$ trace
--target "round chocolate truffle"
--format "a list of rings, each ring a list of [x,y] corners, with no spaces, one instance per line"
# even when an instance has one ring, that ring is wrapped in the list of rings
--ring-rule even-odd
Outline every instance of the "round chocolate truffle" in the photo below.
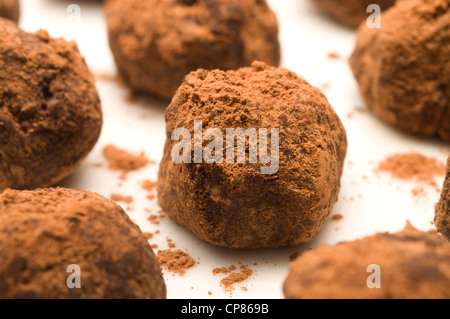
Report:
[[[137,226],[132,222],[121,208],[110,200],[96,194],[85,191],[58,188],[27,191],[6,190],[0,194],[0,298],[59,298],[80,298],[84,299],[99,298],[148,298],[161,299],[166,297],[166,289],[159,264],[150,246]]]
[[[6,18],[14,21],[17,23],[19,19],[20,14],[20,10],[19,1],[17,0],[0,0],[0,17]]]
[[[447,163],[446,173],[446,177],[444,183],[440,200],[436,207],[435,218],[435,224],[439,232],[445,235],[450,239],[450,158],[449,156]]]
[[[325,12],[329,15],[333,17],[341,23],[347,26],[351,27],[356,28],[372,14],[372,12],[367,12],[369,5],[375,4],[380,6],[380,9],[383,11],[394,5],[396,0],[311,0],[315,3]]]
[[[44,31],[39,31],[35,34],[28,34],[18,29],[15,23],[0,17],[0,191],[8,187],[18,189],[44,187],[52,185],[73,172],[80,162],[88,153],[96,143],[100,133],[102,124],[102,116],[99,98],[92,75],[88,69],[74,42],[68,43],[61,39],[53,39]]]
[[[166,112],[167,139],[159,172],[158,189],[159,204],[172,219],[189,229],[202,240],[216,245],[233,248],[254,248],[288,246],[310,241],[322,227],[337,199],[347,146],[345,129],[324,95],[294,73],[282,68],[271,67],[261,62],[254,62],[251,67],[242,68],[236,71],[205,70],[201,69],[189,74],[178,90]],[[190,153],[181,148],[178,135],[179,128],[185,136],[190,134],[193,142]],[[240,129],[254,138],[236,139],[234,134]],[[198,135],[200,123],[204,132],[203,145]],[[188,143],[184,145],[188,148],[192,145],[188,137]],[[213,139],[217,147],[210,146]],[[214,134],[208,141],[208,133]]]
[[[450,45],[446,45],[450,39],[450,0],[399,0],[394,7],[382,14],[382,29],[371,29],[362,24],[359,30],[356,47],[350,61],[354,73],[359,84],[361,93],[369,109],[381,119],[395,126],[406,133],[426,137],[438,136],[450,143]]]
[[[276,18],[264,0],[121,0],[109,0],[104,9],[108,26],[109,40],[119,73],[124,82],[135,91],[148,93],[170,101],[186,74],[199,68],[210,69],[235,69],[248,65],[256,59],[277,66],[280,59],[280,49],[278,39],[278,28]]]
[[[284,284],[284,294],[287,299],[393,299],[450,298],[450,242],[444,237],[436,233],[427,233],[421,232],[408,225],[403,231],[395,234],[383,233],[361,239],[353,242],[343,243],[333,246],[320,246],[304,253],[291,264],[289,274]]]

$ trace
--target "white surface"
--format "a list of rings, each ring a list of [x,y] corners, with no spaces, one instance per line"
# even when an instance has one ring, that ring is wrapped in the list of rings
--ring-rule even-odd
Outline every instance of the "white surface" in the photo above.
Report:
[[[154,165],[128,175],[128,180],[119,186],[119,173],[109,171],[106,167],[96,168],[93,163],[105,163],[102,153],[103,147],[110,143],[132,152],[144,151],[149,158],[160,161],[165,140],[164,103],[148,100],[132,103],[126,101],[127,90],[112,82],[97,81],[104,114],[104,127],[98,144],[79,169],[60,185],[94,191],[108,197],[113,193],[132,195],[136,201],[128,215],[145,231],[161,231],[150,242],[158,245],[160,250],[167,248],[166,236],[172,239],[178,248],[185,250],[199,263],[182,277],[165,272],[169,298],[223,298],[230,297],[219,285],[222,276],[212,276],[212,268],[239,264],[258,265],[249,267],[255,271],[249,281],[237,286],[233,293],[233,298],[282,298],[282,285],[288,269],[289,255],[324,243],[331,244],[363,237],[381,231],[399,231],[409,219],[418,229],[427,230],[434,227],[430,224],[434,216],[434,205],[440,194],[426,186],[427,196],[414,198],[410,191],[416,187],[416,183],[396,181],[386,174],[377,174],[373,171],[386,156],[400,152],[417,151],[445,162],[448,152],[447,146],[439,141],[422,140],[405,136],[379,121],[368,112],[355,112],[355,107],[363,107],[356,83],[346,62],[353,49],[355,36],[354,32],[337,24],[323,16],[306,0],[271,0],[270,4],[278,17],[282,50],[282,66],[291,69],[319,88],[329,87],[323,90],[346,126],[349,146],[340,199],[331,214],[342,214],[345,218],[338,222],[329,220],[313,242],[293,248],[249,251],[233,251],[212,246],[201,242],[188,231],[176,225],[169,218],[164,218],[160,225],[153,225],[145,219],[149,215],[144,209],[158,210],[155,204],[146,199],[147,194],[138,184],[145,179],[156,180],[158,166]],[[22,0],[22,14],[20,26],[29,32],[42,28],[47,29],[52,36],[76,40],[89,66],[94,73],[115,74],[115,66],[107,43],[106,28],[101,9],[101,1],[78,1],[81,8],[81,23],[68,22],[70,14],[65,11],[70,2],[61,0]],[[326,56],[331,52],[337,52],[342,59],[330,59]],[[242,291],[239,286],[246,286],[249,291]],[[442,183],[443,177],[436,182]]]

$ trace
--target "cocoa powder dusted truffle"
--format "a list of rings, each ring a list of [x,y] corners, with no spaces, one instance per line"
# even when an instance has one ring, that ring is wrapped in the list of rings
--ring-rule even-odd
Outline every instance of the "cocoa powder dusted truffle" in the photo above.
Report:
[[[5,190],[0,196],[0,298],[138,298],[166,298],[166,289],[156,257],[140,230],[128,217],[122,209],[111,201],[99,195],[83,191],[57,188],[28,191]],[[81,288],[69,288],[68,286],[79,285]]]
[[[220,246],[236,248],[280,247],[310,241],[322,227],[337,199],[347,146],[346,134],[340,120],[322,93],[292,72],[285,69],[272,67],[260,62],[254,62],[251,67],[242,68],[236,71],[208,71],[201,69],[189,74],[177,92],[166,112],[166,126],[167,140],[159,171],[158,190],[159,204],[172,219],[189,229],[202,240]],[[229,131],[241,129],[254,134],[255,140],[234,143],[235,139]],[[178,131],[191,138],[180,152]],[[211,149],[212,138],[218,147]],[[198,135],[203,129],[203,143]],[[260,152],[255,152],[257,139]],[[183,162],[176,158],[181,154]],[[208,132],[215,135],[208,138]],[[191,153],[183,151],[191,149]]]
[[[16,22],[18,22],[20,14],[20,10],[19,1],[17,0],[0,0],[0,17],[6,18],[12,20]]]
[[[35,34],[29,34],[19,30],[13,22],[0,18],[0,191],[8,187],[18,189],[50,186],[72,173],[81,161],[95,145],[101,131],[102,117],[99,98],[93,78],[77,48],[75,43],[49,37],[45,31],[39,31]]]
[[[170,101],[186,74],[199,68],[212,69],[235,69],[248,65],[255,60],[260,60],[275,66],[279,64],[280,54],[278,39],[278,28],[275,16],[264,0],[129,0],[109,0],[105,8],[105,14],[107,21],[110,45],[115,59],[119,74],[124,82],[135,91],[145,92]]]
[[[322,299],[326,298],[341,299],[385,299],[450,298],[450,242],[444,237],[438,234],[421,232],[408,225],[402,232],[391,234],[387,233],[374,235],[357,241],[339,244],[335,246],[320,246],[304,253],[291,264],[289,274],[284,284],[284,294],[287,299]]]
[[[435,218],[435,224],[439,232],[445,235],[450,239],[450,155],[447,162],[446,176],[440,200],[436,207]]]
[[[368,14],[367,10],[369,5],[374,4],[379,5],[381,10],[385,10],[394,5],[396,0],[310,0],[318,5],[321,9],[329,15],[333,17],[341,23],[350,27],[356,28],[372,14],[370,11]]]
[[[450,37],[450,0],[398,0],[395,6],[381,15],[382,27],[378,29],[371,29],[362,24],[358,32],[356,47],[350,61],[352,69],[359,84],[361,93],[369,109],[380,118],[409,134],[428,137],[437,136],[448,142],[450,138],[450,48],[447,41]]]

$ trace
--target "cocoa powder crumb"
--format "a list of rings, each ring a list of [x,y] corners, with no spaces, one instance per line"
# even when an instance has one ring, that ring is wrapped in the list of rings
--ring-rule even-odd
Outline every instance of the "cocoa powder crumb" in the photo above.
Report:
[[[210,291],[208,291],[208,295],[212,296],[210,295],[212,295],[212,292]]]
[[[126,196],[119,194],[111,194],[110,199],[116,202],[122,202],[128,204],[132,203],[134,200],[132,196]]]
[[[122,171],[121,179],[126,179],[126,174],[132,171],[138,170],[146,166],[150,163],[154,163],[147,158],[143,152],[141,154],[137,155],[132,154],[124,150],[118,148],[112,145],[106,145],[103,150],[103,156],[107,159],[108,163],[108,169],[113,170]]]
[[[327,57],[330,59],[340,59],[340,55],[334,52],[329,52]]]
[[[332,220],[334,221],[338,221],[343,219],[343,215],[339,214],[335,214],[332,216]]]
[[[158,251],[157,257],[161,265],[166,267],[168,271],[182,276],[186,273],[184,272],[189,269],[195,265],[195,262],[190,255],[185,252],[181,250],[176,250],[174,251],[169,249],[167,250]]]
[[[429,158],[419,153],[411,152],[412,153],[400,154],[396,154],[389,157],[380,163],[377,170],[390,173],[394,178],[402,180],[415,180],[433,187],[438,191],[440,190],[434,179],[437,176],[445,175],[446,168],[444,163],[440,162],[434,158]]]
[[[143,189],[150,192],[155,190],[157,186],[157,182],[156,181],[146,180],[144,182],[143,180],[142,187]]]
[[[223,288],[224,288],[226,292],[232,292],[233,288],[234,288],[233,285],[240,283],[248,279],[253,273],[253,271],[245,265],[244,265],[240,267],[240,272],[234,272],[230,274],[226,277],[222,279],[220,283]]]
[[[144,232],[143,234],[144,236],[147,240],[152,239],[154,235],[153,234],[148,232]]]

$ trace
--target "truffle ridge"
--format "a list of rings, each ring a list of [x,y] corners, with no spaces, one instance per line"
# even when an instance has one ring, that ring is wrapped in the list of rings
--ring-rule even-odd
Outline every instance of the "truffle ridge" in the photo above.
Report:
[[[442,192],[441,197],[439,202],[436,206],[435,219],[435,224],[439,232],[440,232],[446,236],[450,239],[450,155],[447,162],[446,175]]]

